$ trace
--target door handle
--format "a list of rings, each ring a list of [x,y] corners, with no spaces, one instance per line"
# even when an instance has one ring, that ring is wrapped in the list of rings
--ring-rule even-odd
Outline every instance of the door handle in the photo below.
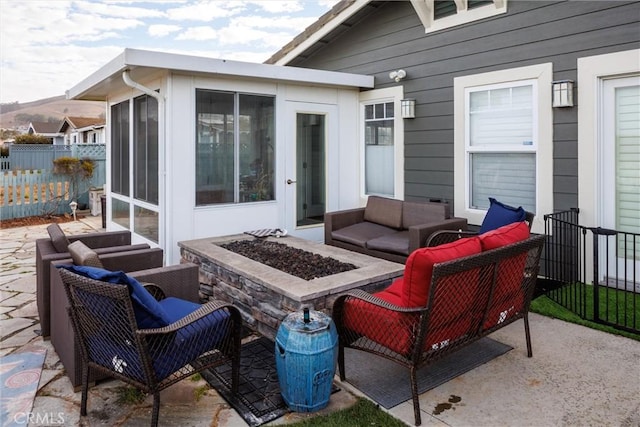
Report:
[[[296,181],[295,180],[287,179],[286,182],[289,186],[290,185],[294,183],[296,183]]]

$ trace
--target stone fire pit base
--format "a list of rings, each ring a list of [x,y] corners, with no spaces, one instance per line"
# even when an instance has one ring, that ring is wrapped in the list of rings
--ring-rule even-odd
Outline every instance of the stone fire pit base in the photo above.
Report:
[[[399,264],[315,242],[305,240],[290,236],[281,238],[269,237],[267,239],[355,265],[356,269],[333,275],[307,281],[262,264],[220,247],[220,245],[234,241],[255,238],[244,234],[228,236],[208,238],[179,242],[183,262],[190,262],[199,265],[200,273],[200,292],[203,302],[214,299],[232,303],[241,311],[245,324],[253,330],[274,340],[279,326],[287,314],[309,307],[330,315],[333,303],[340,294],[352,289],[358,288],[370,292],[375,292],[386,287],[396,278],[403,274],[404,265]]]

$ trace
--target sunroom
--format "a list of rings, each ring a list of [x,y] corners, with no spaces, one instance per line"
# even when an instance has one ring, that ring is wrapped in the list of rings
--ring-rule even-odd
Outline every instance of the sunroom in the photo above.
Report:
[[[107,107],[107,230],[129,229],[135,240],[164,248],[167,265],[179,262],[178,241],[237,233],[264,228],[280,228],[300,237],[321,241],[323,229],[322,216],[325,212],[359,204],[360,156],[358,120],[360,90],[373,88],[373,76],[241,62],[130,49],[66,92],[69,99],[106,101]]]

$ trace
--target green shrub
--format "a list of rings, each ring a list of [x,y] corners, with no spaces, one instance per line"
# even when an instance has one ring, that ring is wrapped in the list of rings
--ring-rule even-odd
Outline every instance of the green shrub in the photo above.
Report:
[[[14,143],[19,144],[52,144],[52,139],[41,135],[29,134],[23,134],[15,137]]]

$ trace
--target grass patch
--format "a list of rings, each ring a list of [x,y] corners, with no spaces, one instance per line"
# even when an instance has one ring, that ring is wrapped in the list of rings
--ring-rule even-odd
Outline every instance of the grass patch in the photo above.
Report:
[[[356,404],[349,408],[325,415],[312,418],[299,422],[288,424],[288,427],[361,427],[370,426],[393,427],[406,427],[406,424],[395,418],[378,408],[375,404],[368,400],[363,398],[358,398]]]
[[[121,404],[138,404],[143,402],[146,398],[146,394],[140,390],[134,387],[127,386],[123,386],[118,388],[117,393],[118,397],[117,402]]]
[[[533,300],[530,307],[531,311],[542,315],[585,326],[594,329],[640,341],[640,335],[624,331],[589,320],[594,318],[593,310],[594,292],[593,286],[569,285],[557,290],[559,299],[570,308],[566,308],[544,295]],[[631,292],[601,287],[599,291],[599,303],[600,317],[615,322],[624,323],[625,319],[627,325],[632,326],[636,322],[636,328],[640,319],[640,295]],[[624,319],[616,318],[616,310],[619,315],[626,315]],[[584,311],[586,319],[575,313]]]

